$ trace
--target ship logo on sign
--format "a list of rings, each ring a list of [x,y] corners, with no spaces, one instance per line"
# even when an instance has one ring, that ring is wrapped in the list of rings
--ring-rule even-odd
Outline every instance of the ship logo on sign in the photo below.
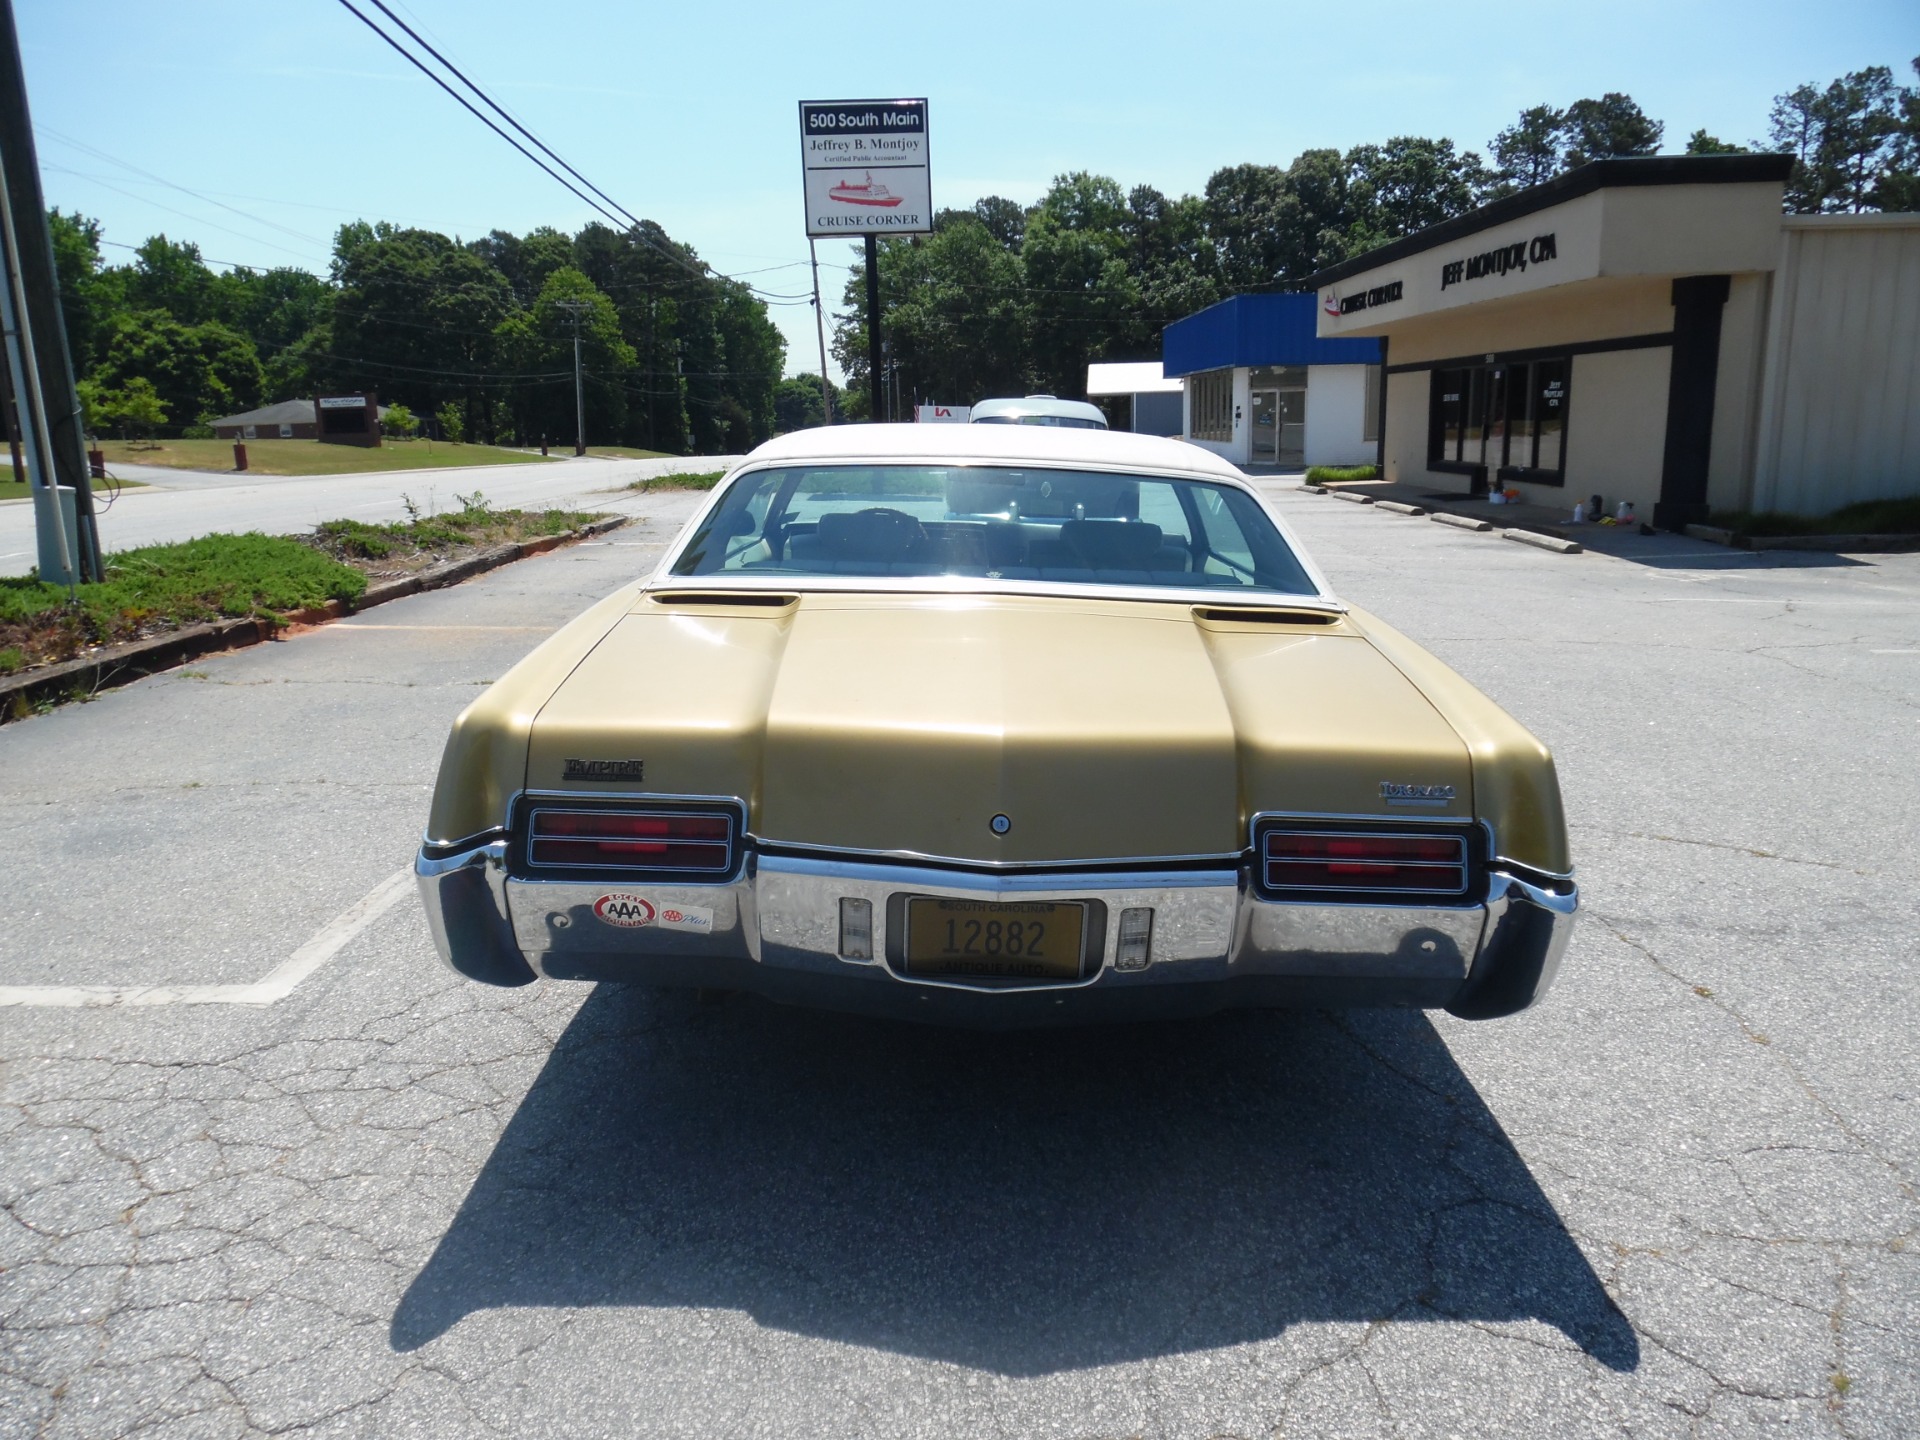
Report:
[[[885,186],[872,181],[871,173],[867,171],[864,183],[857,185],[846,182],[837,183],[828,192],[828,198],[839,203],[871,207],[892,208],[901,204],[904,197],[893,195]]]

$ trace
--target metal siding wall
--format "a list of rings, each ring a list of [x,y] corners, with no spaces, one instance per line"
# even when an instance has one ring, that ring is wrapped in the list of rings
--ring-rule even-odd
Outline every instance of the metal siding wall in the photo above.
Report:
[[[1179,377],[1217,368],[1379,363],[1379,342],[1371,338],[1320,339],[1317,332],[1317,296],[1312,294],[1274,293],[1239,295],[1170,324],[1163,333],[1163,362],[1165,375]]]
[[[1757,507],[1820,516],[1855,501],[1920,494],[1920,225],[1869,224],[1789,228],[1785,233],[1781,292],[1772,336],[1762,472],[1754,502]]]

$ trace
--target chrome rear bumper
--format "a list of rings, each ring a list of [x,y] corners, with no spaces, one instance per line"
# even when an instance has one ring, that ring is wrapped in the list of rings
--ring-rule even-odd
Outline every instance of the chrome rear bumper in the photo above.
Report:
[[[556,881],[508,876],[504,840],[446,854],[422,850],[415,867],[436,947],[453,970],[499,986],[529,983],[540,976],[748,990],[795,1003],[987,1026],[1196,1014],[1238,1005],[1405,1005],[1447,1009],[1466,1018],[1494,1018],[1531,1006],[1551,984],[1569,936],[1578,894],[1494,868],[1486,903],[1454,907],[1275,902],[1255,895],[1246,869],[989,874],[940,867],[749,853],[737,879],[712,885]],[[1090,947],[1081,979],[1013,985],[904,974],[896,899],[904,895],[976,899],[1088,901]],[[1149,964],[1122,970],[1117,963],[1118,912],[1138,906],[1154,910]],[[874,959],[848,959],[839,954],[841,898],[872,902]],[[611,924],[597,917],[596,902],[613,892],[633,894],[655,913],[645,924]]]

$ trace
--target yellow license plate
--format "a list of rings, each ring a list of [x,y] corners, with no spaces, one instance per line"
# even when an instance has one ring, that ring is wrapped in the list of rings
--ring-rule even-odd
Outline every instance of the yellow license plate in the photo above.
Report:
[[[1086,906],[1079,902],[989,902],[961,899],[909,898],[905,965],[910,974],[929,976],[996,977],[1014,979],[1075,979],[1080,975]]]

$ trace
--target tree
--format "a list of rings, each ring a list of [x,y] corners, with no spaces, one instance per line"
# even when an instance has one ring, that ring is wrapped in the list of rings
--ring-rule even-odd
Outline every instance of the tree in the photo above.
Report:
[[[135,377],[147,379],[176,423],[187,423],[252,407],[261,400],[264,378],[252,341],[230,327],[214,322],[188,327],[161,310],[148,310],[125,315],[115,320],[103,359],[92,377],[104,390],[123,390]]]
[[[126,275],[126,302],[132,310],[163,310],[182,325],[191,326],[216,317],[213,301],[214,275],[201,256],[198,245],[191,242],[172,242],[164,234],[151,237],[136,250],[136,261]]]
[[[49,211],[48,217],[60,294],[62,315],[73,363],[77,372],[85,375],[97,361],[104,336],[114,313],[125,304],[118,275],[104,270],[100,249],[102,231],[99,222],[78,214],[66,215],[56,208]]]
[[[1900,133],[1886,167],[1870,199],[1878,209],[1894,212],[1920,211],[1920,86],[1902,88],[1900,92]],[[1916,76],[1920,79],[1920,56],[1911,63]]]
[[[1221,283],[1229,293],[1269,288],[1286,278],[1290,267],[1281,215],[1287,190],[1286,172],[1272,165],[1243,164],[1222,168],[1209,177],[1204,190],[1204,225],[1215,250]]]
[[[108,427],[119,430],[123,438],[148,438],[159,427],[167,423],[168,412],[151,382],[137,375],[117,389],[106,388],[91,380],[80,381],[78,386],[83,412],[83,423],[90,433]]]
[[[1754,153],[1743,145],[1736,145],[1730,140],[1722,140],[1716,135],[1710,135],[1704,130],[1697,130],[1688,136],[1686,153],[1690,155],[1750,155]]]
[[[1492,178],[1476,152],[1455,153],[1452,141],[1403,136],[1391,139],[1381,146],[1357,146],[1347,157],[1354,215],[1349,236],[1370,245],[1415,233],[1473,209]]]
[[[442,403],[435,415],[436,424],[444,441],[456,444],[464,442],[466,435],[466,416],[463,408],[458,401],[449,400]]]
[[[821,380],[818,374],[803,373],[780,380],[774,389],[775,433],[788,433],[798,430],[817,427],[826,424],[825,405]],[[837,419],[840,407],[839,391],[828,383],[834,398]]]
[[[972,209],[974,214],[998,243],[1015,252],[1021,248],[1029,216],[1028,210],[1011,200],[998,196],[987,196],[976,202]]]
[[[1785,193],[1788,210],[1801,214],[1869,210],[1882,202],[1882,183],[1900,176],[1905,125],[1911,114],[1914,92],[1895,85],[1890,68],[1876,65],[1833,81],[1823,90],[1806,83],[1776,98],[1770,111],[1769,142],[1774,149],[1793,155],[1796,162]]]
[[[1571,169],[1598,159],[1656,154],[1664,131],[1663,123],[1650,119],[1631,97],[1618,92],[1608,92],[1598,99],[1575,100],[1562,114],[1560,132],[1564,147],[1563,168]]]
[[[1495,165],[1493,192],[1502,194],[1544,183],[1560,170],[1563,157],[1565,113],[1543,104],[1523,110],[1515,123],[1497,135],[1488,147]]]
[[[391,438],[410,438],[419,432],[420,424],[418,417],[404,404],[396,402],[386,408],[386,414],[382,416],[379,423],[382,434]]]
[[[617,307],[580,270],[569,265],[549,273],[531,307],[512,313],[497,329],[500,359],[524,377],[513,398],[518,428],[541,435],[573,435],[576,425],[573,373],[573,336],[580,335],[588,433],[607,443],[620,435],[626,411],[625,376],[634,364],[634,352],[622,336]]]

